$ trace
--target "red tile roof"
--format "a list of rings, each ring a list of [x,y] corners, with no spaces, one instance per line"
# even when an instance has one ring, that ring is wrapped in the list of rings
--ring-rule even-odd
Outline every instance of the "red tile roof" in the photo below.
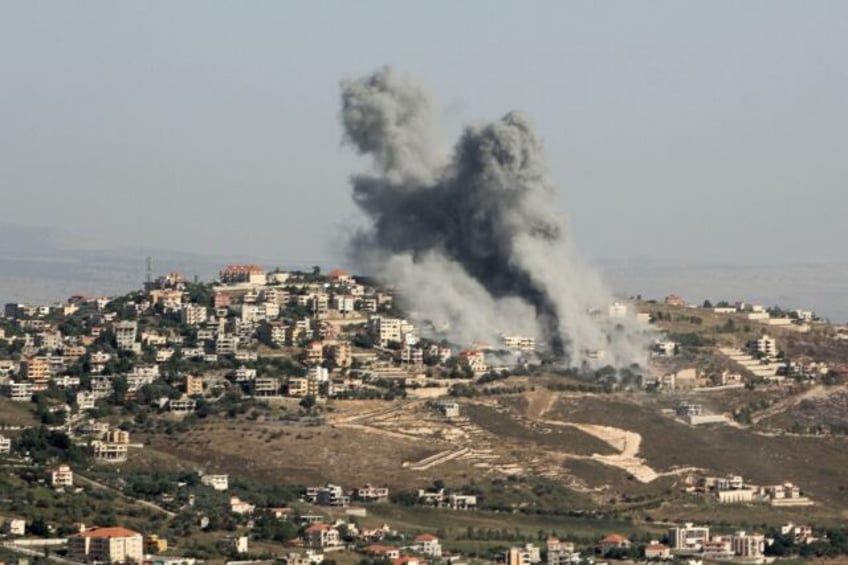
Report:
[[[437,541],[439,539],[437,537],[431,534],[427,533],[423,533],[416,536],[414,539],[415,543],[416,542]]]
[[[114,538],[131,537],[141,535],[140,533],[121,527],[96,527],[84,531],[73,537],[105,538]]]
[[[600,544],[615,544],[626,543],[630,541],[623,536],[614,533],[610,534],[601,540]]]

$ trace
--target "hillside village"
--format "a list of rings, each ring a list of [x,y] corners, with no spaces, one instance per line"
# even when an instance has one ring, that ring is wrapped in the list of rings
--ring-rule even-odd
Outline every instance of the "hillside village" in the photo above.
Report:
[[[846,395],[848,329],[818,320],[813,312],[728,303],[690,305],[675,295],[656,302],[633,298],[609,304],[610,318],[632,315],[657,336],[647,367],[565,369],[538,350],[534,337],[505,332],[498,343],[451,344],[403,312],[392,289],[344,271],[267,271],[256,265],[228,265],[213,284],[186,280],[179,272],[146,281],[143,289],[120,297],[71,296],[66,303],[45,305],[6,304],[0,323],[0,424],[5,560],[10,561],[197,563],[208,561],[311,563],[430,563],[499,562],[514,565],[656,560],[695,563],[718,561],[762,562],[790,555],[836,555],[848,551],[846,532],[837,527],[843,501],[832,501],[816,475],[776,476],[748,461],[745,468],[681,460],[666,464],[646,454],[651,438],[612,420],[637,413],[656,428],[683,434],[730,434],[840,442],[848,424],[837,412]],[[656,520],[656,513],[688,505],[706,521]],[[605,415],[604,402],[628,402],[629,409]],[[744,513],[759,517],[770,511],[780,523],[752,522]],[[763,476],[743,480],[750,470]]]

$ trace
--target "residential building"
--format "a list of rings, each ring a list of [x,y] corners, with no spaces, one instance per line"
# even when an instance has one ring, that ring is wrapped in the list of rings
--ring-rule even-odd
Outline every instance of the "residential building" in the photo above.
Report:
[[[389,489],[386,487],[375,487],[370,484],[366,484],[365,486],[354,490],[354,498],[367,502],[384,502],[389,500]]]
[[[63,464],[50,471],[50,483],[53,488],[60,488],[69,487],[73,486],[73,472],[69,466]]]
[[[51,374],[51,365],[50,358],[46,356],[39,356],[26,359],[21,362],[21,369],[22,377],[33,382],[47,381]]]
[[[332,525],[324,523],[315,523],[305,529],[303,535],[305,544],[314,549],[321,549],[335,547],[341,545],[340,535],[337,529]]]
[[[754,349],[756,353],[766,358],[773,358],[777,356],[778,352],[776,340],[764,334],[753,343]]]
[[[124,443],[111,443],[99,440],[95,440],[91,442],[92,454],[98,461],[115,463],[126,462],[128,453],[128,444]]]
[[[13,518],[7,520],[6,524],[6,530],[9,535],[14,536],[24,536],[26,532],[26,521],[23,519],[17,519]]]
[[[664,544],[662,544],[655,540],[653,540],[645,546],[645,558],[648,560],[668,560],[672,558],[672,554],[670,548]]]
[[[610,552],[617,549],[626,549],[630,548],[631,544],[630,540],[620,534],[612,533],[602,539],[599,543],[599,550],[602,555],[605,555]]]
[[[756,558],[764,555],[765,545],[765,539],[763,535],[759,534],[748,534],[744,531],[737,531],[730,539],[732,550],[737,556],[749,558]]]
[[[10,453],[11,449],[12,443],[11,439],[0,434],[0,454],[6,454]]]
[[[196,326],[205,323],[208,317],[208,311],[206,306],[188,304],[183,306],[181,313],[181,319],[184,324],[191,326]]]
[[[255,509],[255,505],[249,503],[241,500],[238,496],[232,495],[229,500],[230,511],[235,514],[252,514]]]
[[[696,526],[692,523],[685,523],[684,525],[669,529],[668,536],[669,544],[672,549],[678,550],[697,551],[701,550],[710,539],[710,529],[706,526]]]
[[[327,506],[348,506],[350,502],[350,497],[345,494],[342,487],[328,483],[324,486],[318,487],[308,487],[306,490],[306,498],[316,504]]]
[[[89,529],[68,538],[68,558],[74,561],[89,563],[141,563],[143,559],[144,546],[143,537],[140,533],[121,527],[106,527]]]
[[[215,342],[215,353],[218,355],[233,355],[238,351],[239,339],[237,335],[221,333],[223,334],[219,334]]]
[[[446,418],[456,418],[460,416],[460,406],[458,402],[446,400],[442,400],[437,403],[438,408]]]
[[[137,323],[134,321],[122,321],[114,324],[114,329],[116,342],[119,349],[127,351],[135,351],[139,348],[136,347],[137,327]]]
[[[19,402],[27,402],[31,401],[34,390],[32,382],[10,382],[8,386],[9,396],[11,400]]]
[[[414,539],[414,543],[420,552],[431,557],[441,557],[442,551],[439,538],[437,536],[427,533],[417,535]]]
[[[224,491],[228,489],[228,475],[224,474],[203,474],[201,477],[201,483],[206,486],[208,486],[217,491]]]
[[[509,335],[504,335],[502,338],[503,345],[509,349],[521,351],[535,351],[535,338],[527,336]]]
[[[626,304],[615,301],[609,308],[609,317],[618,319],[623,318],[627,316],[628,309]]]
[[[184,383],[185,394],[188,396],[195,396],[203,394],[203,380],[201,377],[186,375]]]
[[[194,412],[197,405],[196,401],[184,395],[179,399],[172,399],[168,401],[168,408],[170,412],[184,414]]]
[[[540,551],[539,547],[529,543],[522,547],[513,546],[506,552],[506,565],[534,565],[541,562]]]
[[[145,551],[152,554],[158,554],[168,550],[168,539],[162,538],[155,534],[151,534],[146,536],[144,541]]]
[[[570,565],[574,563],[580,562],[580,554],[575,551],[575,546],[573,542],[560,541],[557,537],[549,537],[546,542],[547,556],[547,565]]]
[[[248,283],[254,285],[264,285],[267,281],[266,273],[261,267],[251,264],[243,265],[228,265],[219,273],[221,282],[227,284]]]

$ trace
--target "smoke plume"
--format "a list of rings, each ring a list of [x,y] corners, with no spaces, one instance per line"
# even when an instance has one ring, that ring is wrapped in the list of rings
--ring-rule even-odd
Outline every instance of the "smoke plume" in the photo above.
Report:
[[[342,81],[342,120],[345,140],[374,163],[370,171],[352,176],[353,200],[371,221],[368,228],[356,234],[351,244],[360,265],[397,286],[418,319],[427,319],[460,344],[482,339],[495,340],[502,334],[535,336],[551,353],[575,363],[623,365],[642,360],[645,340],[633,318],[610,320],[606,313],[612,299],[595,273],[577,259],[567,239],[563,214],[556,209],[554,189],[547,177],[540,143],[526,117],[514,111],[491,123],[466,126],[452,151],[442,150],[433,100],[422,86],[385,66],[367,77]],[[599,350],[605,353],[602,363],[597,360]]]

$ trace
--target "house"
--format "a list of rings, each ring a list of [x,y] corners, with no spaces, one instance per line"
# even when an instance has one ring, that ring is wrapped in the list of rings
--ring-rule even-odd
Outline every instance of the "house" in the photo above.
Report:
[[[337,529],[332,525],[324,523],[315,523],[305,529],[303,534],[304,542],[306,545],[314,549],[321,549],[335,547],[341,545],[340,535]]]
[[[541,562],[540,550],[539,547],[529,543],[522,547],[512,547],[507,551],[505,561],[507,565],[534,565]]]
[[[459,417],[460,413],[460,406],[458,402],[454,401],[442,400],[437,403],[438,408],[446,418],[455,418]]]
[[[205,474],[201,476],[201,484],[208,486],[217,491],[224,491],[228,489],[228,475],[224,474]]]
[[[345,494],[341,486],[335,485],[329,483],[322,487],[310,487],[306,489],[306,498],[311,502],[319,505],[328,506],[348,506],[350,502],[350,497]]]
[[[94,458],[99,461],[117,463],[127,461],[128,445],[125,443],[111,443],[99,440],[91,441],[91,446]]]
[[[378,559],[386,559],[394,561],[400,557],[400,551],[397,547],[377,544],[373,544],[365,547],[365,553],[369,556]]]
[[[671,551],[669,547],[653,539],[650,543],[645,546],[645,558],[648,560],[668,560],[672,558]]]
[[[191,399],[184,395],[184,396],[179,399],[171,399],[168,403],[168,408],[170,412],[184,414],[194,412],[197,404],[195,400]]]
[[[665,297],[664,302],[666,305],[673,306],[685,306],[685,300],[677,295],[672,294]]]
[[[250,514],[254,512],[255,506],[247,502],[243,501],[236,495],[232,495],[229,500],[230,512],[237,514]]]
[[[375,487],[370,484],[366,484],[365,486],[354,490],[354,494],[355,498],[366,502],[384,502],[388,500],[389,496],[389,489],[385,487]]]
[[[21,536],[25,535],[26,531],[26,521],[23,519],[19,519],[13,518],[6,521],[6,530],[9,535],[16,536]]]
[[[11,449],[12,443],[11,439],[4,436],[0,434],[0,454],[6,454],[10,453]]]
[[[573,563],[580,562],[580,554],[575,551],[575,546],[573,542],[564,542],[555,537],[549,537],[546,542],[547,556],[547,565],[567,565]]]
[[[50,483],[53,488],[60,488],[69,487],[73,486],[73,472],[69,466],[64,464],[59,466],[50,472]]]
[[[442,553],[442,550],[439,539],[437,536],[427,533],[418,534],[414,539],[414,544],[419,552],[432,557],[441,557]]]
[[[229,548],[233,551],[238,554],[243,554],[248,552],[248,536],[233,536],[227,540],[227,544]]]
[[[144,550],[143,537],[140,533],[121,527],[105,527],[88,529],[68,538],[67,546],[69,559],[79,562],[127,563],[142,563]]]
[[[629,549],[631,545],[630,540],[620,534],[612,533],[603,538],[599,543],[599,551],[603,556],[610,552],[617,549]]]
[[[146,536],[144,542],[146,552],[156,554],[167,551],[168,547],[168,539],[162,538],[155,534],[151,534]]]

